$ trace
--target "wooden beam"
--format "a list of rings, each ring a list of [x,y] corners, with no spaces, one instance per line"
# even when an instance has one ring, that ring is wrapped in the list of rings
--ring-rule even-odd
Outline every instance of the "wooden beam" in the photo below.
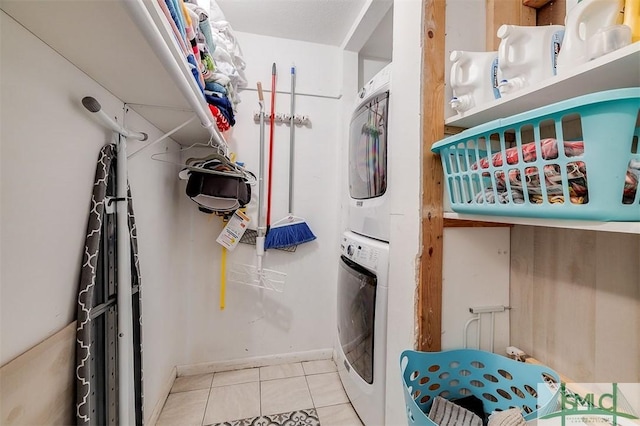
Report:
[[[565,18],[566,12],[566,0],[553,0],[537,10],[537,25],[543,26],[546,25],[564,25]]]
[[[420,260],[417,312],[418,322],[418,349],[424,351],[441,351],[443,232],[443,210],[442,205],[443,189],[442,185],[443,175],[440,157],[431,152],[431,146],[444,137],[444,82],[445,32],[445,0],[424,0],[423,37],[422,112],[423,121],[422,126],[423,161],[422,166],[423,181],[422,192],[422,249]]]
[[[523,5],[522,1],[518,0],[486,0],[486,51],[492,51],[497,50],[500,42],[500,40],[496,35],[498,28],[504,24],[509,24],[527,26],[536,26],[536,9]]]
[[[466,228],[473,227],[471,228],[488,227],[511,227],[514,225],[509,224],[494,222],[487,222],[470,220],[458,219],[445,218],[443,225],[446,228]]]
[[[549,2],[553,0],[523,0],[523,5],[529,7],[537,9],[542,7],[549,3]]]
[[[465,130],[467,129],[462,127],[451,126],[445,125],[444,128],[444,134],[447,135],[454,135],[460,133]]]

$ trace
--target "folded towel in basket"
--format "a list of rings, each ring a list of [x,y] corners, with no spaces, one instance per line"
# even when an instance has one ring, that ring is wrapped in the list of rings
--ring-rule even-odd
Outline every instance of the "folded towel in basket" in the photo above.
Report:
[[[455,404],[439,396],[435,398],[429,413],[429,419],[440,426],[482,426],[483,423],[481,418],[470,411]]]
[[[525,426],[526,422],[519,408],[513,408],[503,411],[495,412],[489,416],[488,426]]]

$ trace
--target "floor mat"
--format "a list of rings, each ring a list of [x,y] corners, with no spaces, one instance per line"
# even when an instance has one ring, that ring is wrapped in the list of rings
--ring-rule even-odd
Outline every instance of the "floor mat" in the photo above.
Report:
[[[215,424],[212,426],[320,426],[319,418],[315,409],[304,409],[286,413],[261,416]]]

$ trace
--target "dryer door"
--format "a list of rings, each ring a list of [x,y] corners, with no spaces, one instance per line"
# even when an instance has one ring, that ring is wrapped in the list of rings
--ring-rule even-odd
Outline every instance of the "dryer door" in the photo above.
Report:
[[[349,156],[349,190],[351,198],[358,200],[374,198],[381,196],[387,191],[387,116],[389,92],[385,92],[372,99],[363,105],[355,112],[350,125]]]
[[[372,273],[345,257],[341,256],[338,284],[338,333],[340,344],[347,360],[351,366],[363,380],[370,384],[373,383],[373,358],[374,330],[377,278]]]

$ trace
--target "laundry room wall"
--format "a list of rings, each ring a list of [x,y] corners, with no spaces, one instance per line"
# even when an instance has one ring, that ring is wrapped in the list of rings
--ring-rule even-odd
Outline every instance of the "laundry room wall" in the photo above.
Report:
[[[446,28],[444,68],[445,74],[444,105],[444,112],[445,118],[455,115],[456,111],[452,109],[449,102],[453,96],[453,92],[450,84],[450,77],[451,63],[449,59],[450,55],[453,50],[458,50],[474,52],[482,52],[486,51],[485,44],[486,24],[485,26],[486,10],[486,0],[447,0],[446,5],[446,20],[445,24]],[[445,196],[445,202],[448,203],[448,199]]]
[[[403,389],[399,364],[400,354],[403,350],[415,348],[415,299],[417,280],[418,257],[420,252],[421,168],[421,91],[420,84],[422,72],[422,2],[418,0],[400,0],[393,3],[393,70],[391,85],[388,138],[389,142],[389,177],[388,190],[390,194],[391,215],[390,222],[390,249],[387,352],[387,387],[386,424],[406,424],[406,414],[403,399]]]
[[[111,133],[91,118],[79,101],[85,96],[92,96],[99,100],[104,110],[121,121],[123,117],[123,103],[4,13],[0,12],[1,49],[0,74],[0,162],[1,231],[0,304],[0,365],[5,366],[13,359],[71,324],[75,319],[79,276],[96,162],[101,146],[111,140]],[[145,412],[148,417],[161,397],[175,365],[183,362],[185,307],[182,290],[175,282],[182,276],[176,248],[171,242],[178,230],[175,209],[177,183],[173,169],[149,159],[149,155],[142,154],[130,162],[130,181],[136,210],[143,284]],[[161,133],[135,114],[129,113],[126,119],[128,125],[155,138]],[[39,399],[36,392],[31,392],[30,407],[34,410],[47,402]],[[71,376],[75,360],[62,358],[56,368],[68,368]],[[49,386],[58,374],[38,378],[33,383]],[[47,396],[60,398],[63,388],[59,390]],[[177,148],[172,141],[162,145]],[[17,373],[28,374],[28,366]],[[68,394],[71,407],[73,387]],[[67,344],[74,347],[75,342],[72,338]]]
[[[295,128],[294,195],[294,213],[304,219],[317,237],[315,241],[299,245],[294,253],[268,249],[264,259],[264,268],[287,273],[283,293],[251,287],[229,279],[231,274],[227,273],[225,309],[220,309],[220,284],[221,248],[215,240],[224,226],[219,218],[202,213],[188,199],[181,206],[188,229],[188,268],[184,289],[189,301],[188,364],[207,363],[310,352],[330,357],[335,335],[335,304],[337,275],[339,199],[337,195],[340,170],[338,123],[342,122],[340,103],[342,92],[342,52],[336,47],[246,33],[236,32],[247,66],[248,87],[240,92],[241,100],[236,117],[237,123],[228,136],[229,145],[248,169],[258,174],[259,144],[259,126],[252,117],[259,110],[256,81],[261,81],[264,89],[266,112],[270,110],[271,67],[274,61],[277,65],[276,113],[290,113],[290,65],[295,64],[297,72],[296,97],[296,114],[307,115],[311,125]],[[275,124],[272,202],[272,224],[287,215],[288,186],[289,125]],[[255,267],[257,259],[254,246],[241,244],[227,255],[227,271],[240,270],[244,264]],[[256,228],[258,187],[254,185],[252,201],[247,210],[252,220],[250,227]],[[265,143],[269,142],[269,124],[265,129]],[[237,281],[247,282],[248,276]]]

